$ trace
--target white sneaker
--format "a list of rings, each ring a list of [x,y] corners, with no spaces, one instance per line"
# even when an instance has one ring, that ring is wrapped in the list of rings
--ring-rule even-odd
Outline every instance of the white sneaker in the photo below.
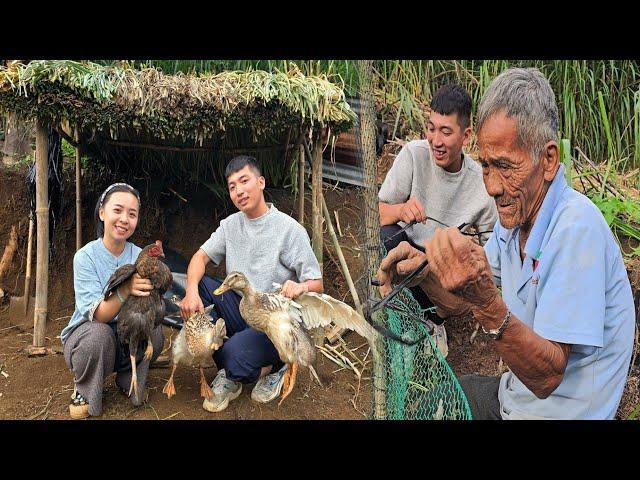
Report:
[[[211,385],[214,395],[210,398],[206,398],[203,403],[203,408],[210,412],[219,412],[227,408],[230,401],[236,399],[240,394],[242,390],[242,383],[227,379],[225,370],[221,368],[218,372]]]
[[[434,343],[444,358],[446,358],[448,354],[448,346],[446,330],[444,324],[437,325],[430,320],[427,320],[428,323],[432,325],[433,329],[431,335]]]
[[[286,363],[279,371],[265,376],[259,379],[252,391],[251,398],[255,401],[262,403],[266,403],[271,401],[276,398],[280,394],[284,381],[284,375],[288,369]]]

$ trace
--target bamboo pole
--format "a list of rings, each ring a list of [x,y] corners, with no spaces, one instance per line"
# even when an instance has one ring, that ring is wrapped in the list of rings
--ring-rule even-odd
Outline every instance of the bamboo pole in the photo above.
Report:
[[[320,133],[316,132],[314,135],[312,158],[312,237],[313,235],[312,244],[313,250],[322,270],[323,262],[323,252],[322,215],[321,211],[322,187],[322,149]]]
[[[36,121],[36,206],[37,228],[36,269],[36,298],[35,302],[33,347],[44,347],[47,312],[48,278],[49,221],[48,192],[48,177],[47,173],[48,161],[48,132],[47,125],[41,118]]]
[[[323,213],[330,237],[336,250],[341,268],[354,302],[357,311],[362,315],[362,309],[358,295],[345,259],[338,241],[324,197],[322,195],[322,203]]]
[[[77,127],[75,129],[75,138],[78,146],[76,148],[76,221],[76,251],[82,247],[82,233],[81,210],[81,178],[80,155],[80,148],[79,131]]]
[[[299,194],[298,203],[298,220],[300,224],[304,224],[304,220],[305,182],[305,156],[304,147],[301,143],[299,146],[298,165],[298,196]],[[306,140],[302,138],[302,142],[306,142]]]
[[[137,148],[148,149],[162,151],[189,152],[200,152],[211,153],[211,147],[185,147],[181,146],[141,143],[126,141],[109,139],[104,141],[104,143],[115,146]],[[234,154],[249,153],[266,152],[282,150],[286,150],[293,147],[293,145],[276,144],[278,145],[266,146],[258,146],[250,148],[238,148],[225,150],[226,153],[236,153]],[[86,144],[97,144],[101,142],[88,140],[87,139]]]
[[[357,311],[361,315],[363,314],[362,307],[354,284],[349,270],[333,226],[331,218],[323,195],[322,197],[322,205],[324,217],[331,240],[336,250],[343,275],[346,281]],[[330,343],[335,341],[348,330],[347,329],[336,326],[326,335]]]
[[[362,155],[364,173],[365,193],[365,250],[367,257],[368,277],[369,279],[376,273],[380,263],[380,232],[378,206],[378,189],[376,179],[377,170],[376,145],[376,130],[373,91],[373,62],[369,60],[358,61],[358,70],[360,78],[360,94],[362,105],[360,116],[360,140],[359,144]],[[384,344],[380,342],[374,353],[373,371],[374,419],[386,419],[386,393],[385,354]],[[377,296],[376,288],[368,281],[368,292],[370,299]],[[375,313],[374,319],[379,316],[380,311]]]
[[[322,201],[322,145],[320,132],[316,131],[313,136],[313,150],[311,159],[312,163],[312,248],[319,264],[321,273],[323,272],[323,246],[322,217],[321,207]],[[317,328],[312,333],[312,340],[315,345],[322,345],[326,332],[324,328]]]

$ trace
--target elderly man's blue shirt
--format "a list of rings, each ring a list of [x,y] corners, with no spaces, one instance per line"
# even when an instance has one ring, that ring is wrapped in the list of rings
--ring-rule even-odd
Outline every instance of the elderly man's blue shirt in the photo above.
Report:
[[[498,394],[503,419],[559,418],[568,419],[614,419],[625,384],[634,341],[635,317],[631,288],[618,244],[598,208],[586,197],[569,187],[564,178],[564,166],[561,166],[548,190],[524,249],[525,257],[521,262],[519,250],[519,228],[505,230],[498,221],[485,248],[497,285],[502,287],[502,295],[508,307],[516,317],[546,339],[572,345],[570,354],[562,382],[548,398],[539,400],[510,370],[502,375]]]

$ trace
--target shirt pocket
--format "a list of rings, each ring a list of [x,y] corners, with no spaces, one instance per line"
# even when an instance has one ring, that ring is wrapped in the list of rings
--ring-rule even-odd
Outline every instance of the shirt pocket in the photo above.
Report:
[[[538,276],[535,274],[528,280],[517,293],[517,297],[522,303],[524,307],[524,318],[519,319],[533,328],[533,321],[535,317],[535,311],[537,307],[537,298]]]

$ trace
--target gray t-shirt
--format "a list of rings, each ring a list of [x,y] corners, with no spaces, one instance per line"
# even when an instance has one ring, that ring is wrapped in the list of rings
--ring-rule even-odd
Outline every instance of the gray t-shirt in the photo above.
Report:
[[[431,159],[430,147],[426,140],[414,140],[405,145],[397,156],[380,189],[378,197],[381,202],[392,204],[404,203],[412,196],[416,197],[424,207],[426,215],[434,218],[448,225],[457,227],[463,223],[467,223],[475,227],[477,231],[491,230],[498,218],[494,200],[487,193],[483,182],[481,166],[465,153],[461,171],[451,173],[436,165]],[[407,229],[407,234],[411,241],[419,245],[433,236],[437,227],[445,228],[432,220],[427,220],[426,224],[417,224]],[[490,233],[481,235],[483,245]],[[400,226],[405,226],[405,222],[399,222]]]
[[[255,219],[250,219],[242,212],[237,212],[222,220],[219,227],[204,244],[200,247],[217,266],[225,258],[227,274],[233,271],[238,271],[246,275],[253,287],[260,291],[273,292],[272,282],[283,284],[288,280],[300,282],[321,278],[320,266],[312,250],[309,237],[304,227],[291,217],[281,212],[269,202],[267,213]]]

